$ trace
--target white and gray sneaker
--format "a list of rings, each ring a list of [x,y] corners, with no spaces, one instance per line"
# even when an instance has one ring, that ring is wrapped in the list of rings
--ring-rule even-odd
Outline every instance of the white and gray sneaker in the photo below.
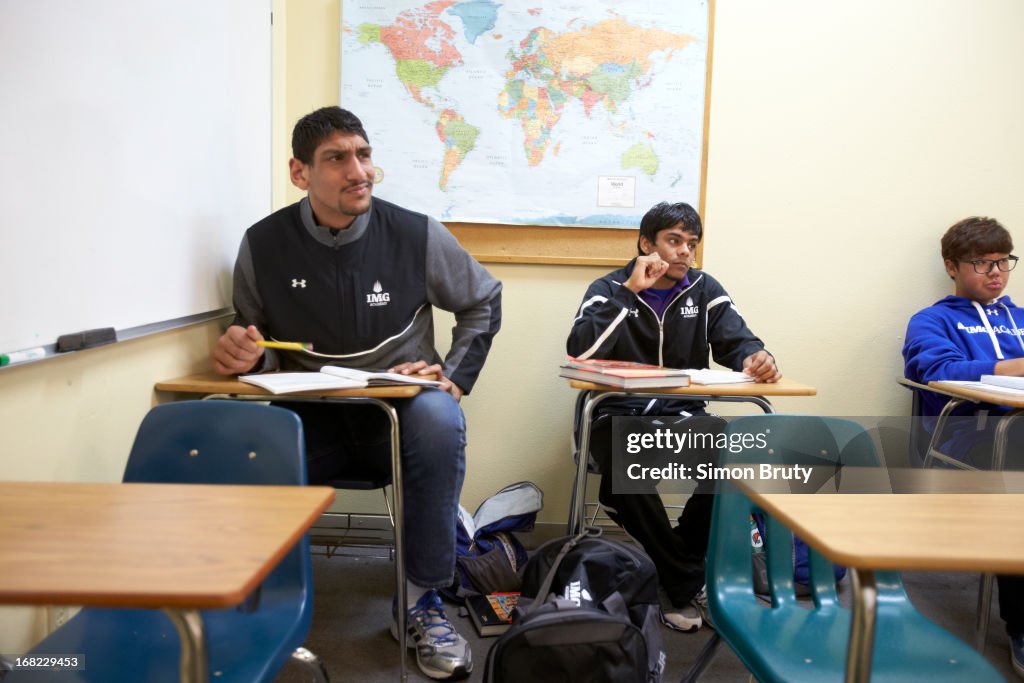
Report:
[[[421,596],[414,606],[409,608],[406,621],[407,641],[408,647],[416,650],[417,663],[421,671],[430,678],[440,680],[455,680],[467,677],[471,672],[473,667],[471,651],[468,643],[455,629],[449,621],[445,613],[442,602],[436,590],[429,590]],[[391,630],[393,636],[398,640],[398,629],[397,620],[392,621]]]
[[[680,608],[663,608],[661,612],[662,624],[674,630],[690,633],[698,631],[702,626],[713,627],[710,617],[705,588],[702,588],[687,604]]]

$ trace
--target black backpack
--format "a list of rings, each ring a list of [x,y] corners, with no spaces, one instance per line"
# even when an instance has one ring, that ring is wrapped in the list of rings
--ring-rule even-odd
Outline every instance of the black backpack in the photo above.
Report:
[[[657,576],[652,560],[637,547],[602,538],[600,529],[588,528],[578,536],[553,540],[539,547],[525,566],[520,604],[513,616],[513,624],[494,644],[487,656],[484,680],[490,683],[561,682],[657,683],[664,668],[665,659],[661,642]]]

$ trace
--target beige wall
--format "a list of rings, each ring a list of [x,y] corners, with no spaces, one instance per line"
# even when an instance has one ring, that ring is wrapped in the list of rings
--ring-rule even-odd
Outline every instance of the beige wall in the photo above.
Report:
[[[806,0],[720,0],[717,4],[707,186],[705,267],[726,285],[754,330],[767,342],[787,376],[818,386],[819,397],[776,401],[781,411],[859,415],[906,414],[909,399],[893,382],[901,371],[899,351],[907,316],[949,290],[936,249],[941,230],[963,216],[980,213],[998,217],[1024,241],[1024,93],[1021,88],[1024,47],[1015,34],[1024,22],[1024,4],[1016,0],[876,0],[843,4]],[[570,467],[568,436],[573,395],[555,375],[569,323],[584,289],[603,269],[566,266],[497,265],[490,268],[504,283],[504,323],[477,389],[463,402],[469,426],[469,464],[462,502],[471,509],[502,485],[527,478],[539,484],[547,495],[542,521],[565,520]],[[218,325],[211,324],[0,372],[0,421],[6,477],[21,479],[118,480],[134,429],[151,402],[154,380],[203,368]],[[292,122],[315,107],[337,103],[339,0],[275,0],[275,206],[285,205],[300,196],[286,181],[287,141]],[[45,613],[9,609],[0,613],[0,652],[19,652],[47,628]],[[1018,273],[1008,291],[1014,296],[1024,279]],[[440,314],[439,329],[451,326],[451,316]]]

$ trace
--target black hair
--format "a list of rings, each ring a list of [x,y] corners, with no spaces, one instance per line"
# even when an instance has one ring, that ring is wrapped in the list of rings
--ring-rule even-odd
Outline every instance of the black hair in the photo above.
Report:
[[[318,109],[302,117],[294,126],[292,137],[292,152],[294,157],[303,163],[309,165],[313,163],[313,155],[317,147],[326,139],[338,131],[348,134],[358,134],[369,143],[368,137],[359,118],[350,112],[337,106],[330,106]]]
[[[960,261],[991,253],[1009,253],[1014,249],[1011,234],[996,220],[992,218],[975,216],[961,220],[949,228],[941,239],[941,251],[943,260]]]
[[[695,209],[688,204],[681,202],[673,204],[661,202],[651,208],[644,216],[641,222],[637,244],[638,254],[643,255],[643,251],[640,247],[640,238],[647,238],[653,245],[656,241],[657,233],[682,223],[682,229],[695,235],[699,242],[702,237],[702,225],[700,217]]]

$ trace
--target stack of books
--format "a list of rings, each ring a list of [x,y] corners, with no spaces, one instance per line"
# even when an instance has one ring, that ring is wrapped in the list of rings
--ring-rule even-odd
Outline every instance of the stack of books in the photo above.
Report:
[[[689,370],[675,369],[629,361],[601,360],[583,360],[571,359],[560,367],[560,376],[572,379],[629,390],[634,389],[666,388],[685,387],[690,385]]]

